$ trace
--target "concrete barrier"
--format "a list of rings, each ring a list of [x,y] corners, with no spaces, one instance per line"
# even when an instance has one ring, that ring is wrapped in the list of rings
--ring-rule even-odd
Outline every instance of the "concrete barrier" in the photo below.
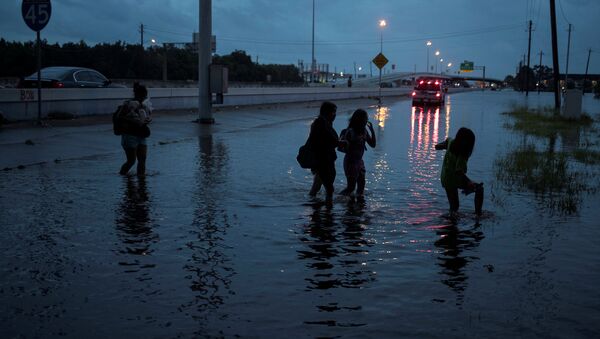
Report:
[[[299,102],[366,98],[378,96],[379,92],[378,88],[339,88],[317,87],[303,87],[299,88],[230,88],[229,92],[224,97],[224,104],[214,106],[235,106]],[[111,114],[122,101],[132,96],[132,88],[103,88],[101,89],[42,89],[42,117],[47,117],[49,113],[67,113],[79,116],[90,115]],[[0,89],[0,111],[7,120],[12,121],[33,120],[37,119],[37,89]],[[198,90],[194,88],[150,88],[148,92],[155,110],[195,109],[198,105]],[[407,95],[412,89],[407,88],[385,88],[381,90],[382,97]]]

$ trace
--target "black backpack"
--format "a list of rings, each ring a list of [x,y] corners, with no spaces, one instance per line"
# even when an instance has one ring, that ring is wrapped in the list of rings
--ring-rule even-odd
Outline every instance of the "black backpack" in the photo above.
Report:
[[[121,117],[122,112],[124,109],[124,105],[119,105],[115,112],[112,115],[113,131],[115,135],[121,135],[124,133],[125,125],[123,120]]]

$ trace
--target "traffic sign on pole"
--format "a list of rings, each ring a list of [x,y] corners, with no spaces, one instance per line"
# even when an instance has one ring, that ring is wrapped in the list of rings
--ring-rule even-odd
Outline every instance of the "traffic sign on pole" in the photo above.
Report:
[[[22,16],[24,20],[28,27],[34,31],[39,32],[46,26],[50,19],[51,13],[51,4],[50,0],[23,0],[21,8],[22,10]]]
[[[381,69],[387,64],[389,60],[381,53],[380,53],[371,61],[380,69]]]
[[[37,88],[38,96],[38,122],[41,126],[41,105],[42,101],[41,80],[41,43],[40,32],[49,22],[51,15],[51,4],[50,0],[23,0],[21,8],[22,10],[22,16],[27,26],[31,29],[36,32],[37,65],[37,79],[38,84]]]

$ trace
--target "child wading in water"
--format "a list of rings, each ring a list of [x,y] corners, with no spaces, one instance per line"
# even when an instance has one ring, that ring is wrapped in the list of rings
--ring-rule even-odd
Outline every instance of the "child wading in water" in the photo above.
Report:
[[[449,138],[443,142],[436,145],[436,150],[446,149],[447,151],[444,157],[441,175],[441,182],[446,192],[450,207],[451,214],[458,211],[459,205],[458,188],[462,189],[465,196],[475,191],[475,211],[477,215],[481,215],[483,202],[483,183],[476,183],[472,181],[466,176],[468,160],[472,153],[475,141],[475,135],[470,129],[463,127],[458,130],[455,139]]]
[[[350,195],[356,187],[357,196],[361,198],[363,197],[365,185],[365,175],[366,171],[363,159],[364,152],[366,149],[366,142],[373,148],[376,146],[376,139],[372,124],[368,120],[368,113],[362,109],[357,109],[353,114],[349,122],[348,127],[342,135],[342,139],[346,141],[346,145],[342,148],[346,153],[344,160],[344,170],[347,181],[347,187],[339,194],[346,195]],[[368,133],[366,127],[370,128]]]

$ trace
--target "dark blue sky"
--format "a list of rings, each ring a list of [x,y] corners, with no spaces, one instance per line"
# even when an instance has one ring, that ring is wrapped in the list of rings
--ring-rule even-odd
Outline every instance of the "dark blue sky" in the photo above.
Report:
[[[427,51],[425,41],[432,40],[430,63],[434,62],[433,51],[440,50],[444,65],[451,61],[455,72],[459,63],[465,59],[487,66],[489,76],[500,78],[515,71],[519,61],[527,51],[527,38],[526,23],[530,18],[534,23],[531,64],[538,64],[540,49],[544,52],[544,64],[551,65],[551,42],[548,0],[509,0],[501,1],[477,0],[316,0],[316,58],[318,63],[328,63],[331,70],[353,72],[354,61],[368,73],[370,60],[378,53],[381,31],[377,24],[379,19],[385,19],[389,24],[383,31],[383,52],[399,71],[425,70]],[[159,42],[191,42],[192,31],[198,31],[198,0],[109,0],[93,1],[71,0],[53,0],[52,19],[41,35],[51,42],[85,41],[91,44],[120,40],[139,44],[140,36],[138,29],[141,22],[147,27],[145,38],[147,45],[152,37]],[[312,0],[213,0],[213,32],[217,37],[217,54],[226,54],[236,49],[245,50],[261,63],[295,64],[301,59],[310,64],[311,52]],[[567,28],[569,21],[573,27],[569,73],[584,73],[588,47],[593,50],[589,73],[600,73],[600,33],[598,22],[600,15],[600,0],[556,0],[559,37],[560,69],[564,73],[567,45]],[[36,35],[23,23],[20,10],[21,0],[1,0],[0,5],[0,36],[8,40],[32,40]]]

